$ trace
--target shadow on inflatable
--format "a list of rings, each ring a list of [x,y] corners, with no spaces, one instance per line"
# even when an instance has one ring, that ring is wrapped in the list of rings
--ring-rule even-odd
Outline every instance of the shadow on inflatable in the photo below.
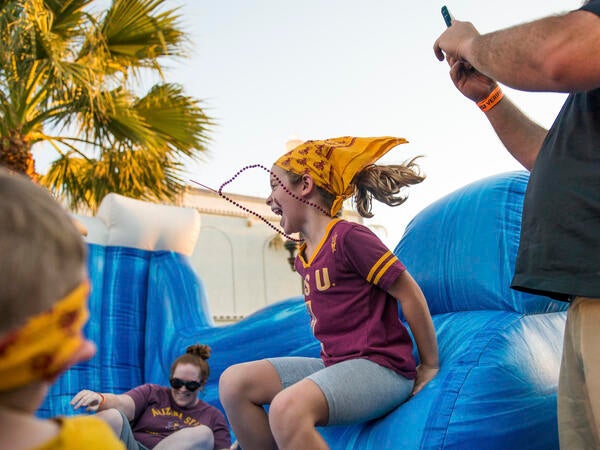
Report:
[[[419,394],[384,417],[352,426],[319,428],[332,449],[559,449],[556,419],[556,392],[567,304],[509,289],[517,249],[523,198],[528,178],[527,172],[512,172],[489,177],[461,188],[427,207],[411,221],[395,251],[425,292],[434,321],[439,344],[441,368],[437,377]],[[85,332],[99,346],[95,358],[71,369],[59,379],[38,414],[43,417],[75,414],[68,404],[71,397],[82,388],[119,393],[146,382],[166,384],[172,360],[189,345],[198,342],[212,346],[211,374],[202,399],[220,408],[217,379],[228,365],[269,356],[296,355],[319,357],[319,347],[311,333],[302,298],[292,298],[267,307],[238,323],[218,328],[212,322],[204,288],[188,261],[198,233],[200,220],[195,210],[143,203],[111,194],[106,198],[95,218],[80,218],[88,228],[89,267],[92,290],[90,301],[91,318]]]

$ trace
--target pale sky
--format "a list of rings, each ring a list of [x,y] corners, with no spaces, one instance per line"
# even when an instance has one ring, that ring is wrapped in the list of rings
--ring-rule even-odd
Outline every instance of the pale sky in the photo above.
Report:
[[[429,1],[373,0],[173,0],[172,5],[181,5],[185,29],[191,34],[192,52],[190,59],[172,63],[173,69],[167,72],[167,81],[182,83],[188,95],[201,99],[207,111],[219,123],[211,135],[210,151],[204,161],[189,167],[189,177],[216,188],[243,166],[258,163],[268,166],[285,151],[285,143],[291,139],[322,139],[346,135],[363,136],[391,135],[407,138],[410,143],[396,147],[381,162],[399,162],[416,155],[423,155],[420,165],[428,178],[410,190],[408,202],[398,207],[377,206],[371,223],[384,226],[388,234],[378,233],[392,249],[400,238],[408,221],[425,206],[455,189],[485,176],[521,168],[506,152],[480,110],[456,90],[449,78],[447,64],[438,61],[432,52],[433,43],[445,27],[440,11],[441,3]],[[457,19],[471,21],[482,33],[580,7],[581,0],[519,1],[515,0],[487,1],[464,0],[445,3]],[[563,94],[525,93],[504,89],[506,94],[530,116],[546,127],[550,126],[564,99]],[[227,186],[226,191],[249,195],[267,196],[269,184],[266,172],[256,169]]]

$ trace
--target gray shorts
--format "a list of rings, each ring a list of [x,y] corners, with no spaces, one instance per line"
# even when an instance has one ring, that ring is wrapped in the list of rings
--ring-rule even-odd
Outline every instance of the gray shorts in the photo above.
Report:
[[[267,359],[275,368],[280,378],[284,389],[305,378],[312,380],[322,391],[328,404],[329,410],[328,425],[343,425],[370,420],[384,415],[408,399],[413,388],[414,380],[407,379],[392,370],[365,359],[354,359],[341,362],[326,368],[321,359],[304,357],[281,357]]]
[[[135,440],[130,424],[124,413],[119,410],[123,420],[123,425],[121,433],[119,439],[124,443],[127,450],[149,450],[147,447]]]

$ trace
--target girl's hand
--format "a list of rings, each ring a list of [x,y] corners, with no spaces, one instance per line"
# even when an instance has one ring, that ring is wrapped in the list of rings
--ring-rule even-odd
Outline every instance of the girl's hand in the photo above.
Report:
[[[436,376],[439,371],[439,367],[435,366],[435,367],[424,364],[420,364],[417,368],[417,374],[414,385],[411,395],[415,395],[430,381]]]

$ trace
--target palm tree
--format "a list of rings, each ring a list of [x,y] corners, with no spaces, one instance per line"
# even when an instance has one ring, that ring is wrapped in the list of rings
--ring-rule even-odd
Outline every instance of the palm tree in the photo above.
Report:
[[[165,82],[162,70],[165,58],[184,57],[188,42],[180,24],[178,10],[165,7],[165,0],[114,0],[107,9],[94,12],[95,0],[0,0],[0,163],[36,179],[32,149],[36,145],[57,155],[47,173],[38,179],[74,209],[84,207],[94,211],[103,197],[110,191],[145,200],[174,200],[185,188],[183,169],[186,159],[200,157],[208,141],[208,130],[214,123],[205,113],[199,101],[187,96],[180,85]],[[159,80],[145,92],[140,92],[141,80]]]

